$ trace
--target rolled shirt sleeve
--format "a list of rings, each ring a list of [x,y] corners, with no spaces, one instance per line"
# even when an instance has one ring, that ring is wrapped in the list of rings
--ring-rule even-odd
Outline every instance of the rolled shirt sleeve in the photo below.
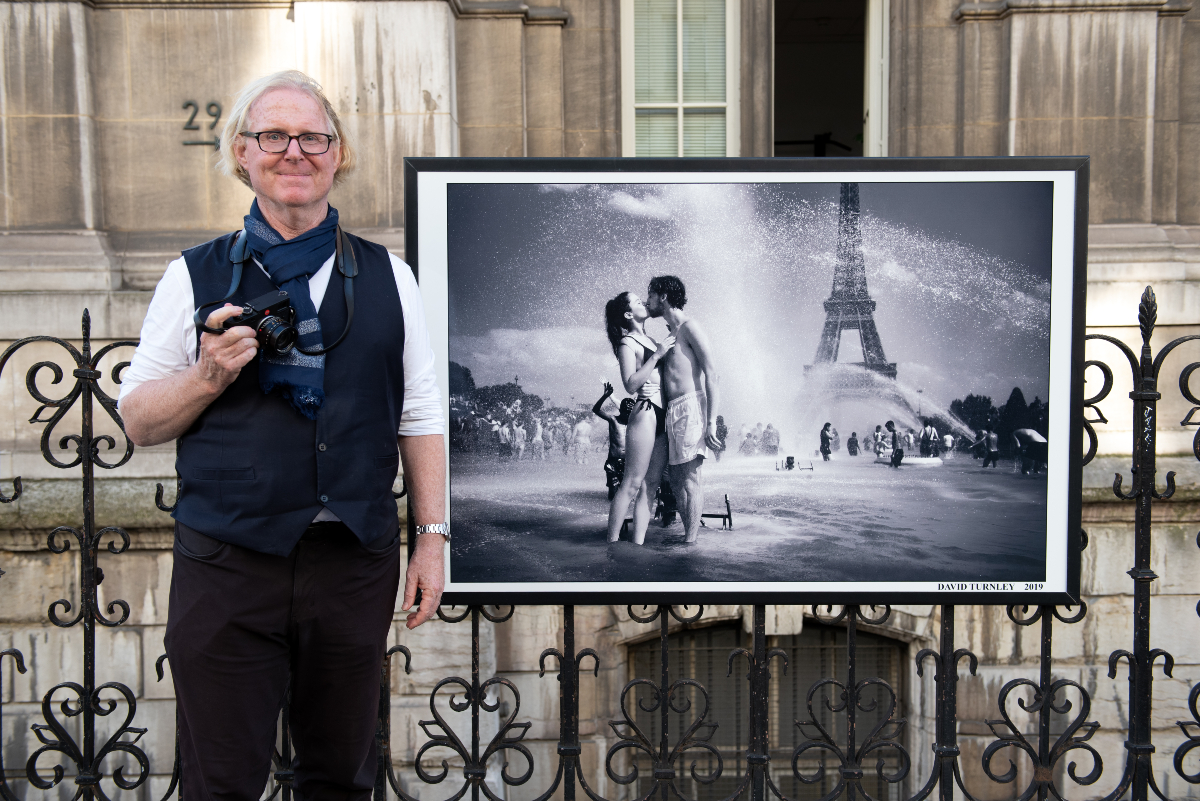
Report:
[[[144,382],[166,378],[183,371],[196,362],[193,290],[185,259],[181,257],[171,262],[155,290],[140,332],[140,340],[129,367],[123,372],[118,403]]]
[[[391,260],[404,315],[405,338],[403,355],[405,386],[404,406],[398,436],[415,436],[444,433],[445,427],[441,396],[437,381],[434,355],[430,343],[423,303],[416,280],[409,266],[392,254]]]
[[[140,341],[128,369],[124,372],[118,402],[143,383],[172,376],[197,363],[196,330],[193,318],[195,302],[190,276],[184,257],[171,262],[156,288],[141,330]],[[423,303],[417,283],[409,266],[394,255],[389,255],[404,316],[405,337],[403,358],[405,386],[404,407],[398,432],[401,437],[444,433],[445,429],[441,395],[437,383],[434,355],[430,343]],[[310,282],[313,304],[319,309],[332,271],[334,259],[332,255]]]

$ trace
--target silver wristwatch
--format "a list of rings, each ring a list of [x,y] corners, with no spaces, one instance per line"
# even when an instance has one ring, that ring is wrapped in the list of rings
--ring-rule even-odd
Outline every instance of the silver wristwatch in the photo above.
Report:
[[[441,534],[448,543],[451,538],[449,523],[440,523],[438,524],[429,524],[416,526],[416,531],[417,535],[432,533]]]

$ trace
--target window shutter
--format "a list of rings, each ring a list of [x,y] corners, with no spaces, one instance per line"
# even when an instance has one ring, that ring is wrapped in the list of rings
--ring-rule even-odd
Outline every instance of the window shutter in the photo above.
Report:
[[[683,0],[683,102],[724,102],[726,98],[725,29],[726,17],[725,0]]]
[[[673,157],[678,155],[678,112],[674,109],[637,109],[636,114],[636,156],[658,156]]]
[[[684,109],[684,156],[689,157],[726,156],[726,114],[724,109],[717,108],[713,109]]]
[[[673,103],[678,101],[677,74],[677,9],[676,0],[635,0],[635,70],[636,82],[635,103]]]

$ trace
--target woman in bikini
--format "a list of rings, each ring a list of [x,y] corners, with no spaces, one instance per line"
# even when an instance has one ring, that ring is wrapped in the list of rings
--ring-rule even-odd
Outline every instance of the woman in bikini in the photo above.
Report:
[[[634,502],[632,542],[642,545],[652,514],[652,505],[668,458],[658,364],[675,344],[675,336],[669,336],[658,344],[643,331],[648,314],[642,300],[632,292],[624,292],[607,302],[605,311],[607,335],[619,363],[625,389],[637,399],[626,430],[625,472],[619,488],[610,503],[607,534],[609,543],[618,541],[629,505]]]

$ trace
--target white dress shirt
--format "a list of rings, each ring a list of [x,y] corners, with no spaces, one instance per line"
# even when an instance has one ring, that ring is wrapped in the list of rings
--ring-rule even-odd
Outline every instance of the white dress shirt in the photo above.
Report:
[[[122,400],[134,389],[147,381],[165,378],[181,372],[197,362],[196,331],[193,319],[195,308],[193,289],[185,260],[182,256],[170,263],[154,294],[141,330],[140,341],[130,365],[123,374],[118,401]],[[423,305],[417,284],[410,268],[394,255],[389,254],[404,316],[404,404],[398,435],[411,436],[445,433],[440,392],[436,380],[434,356],[430,345]],[[314,306],[319,310],[333,270],[333,254],[309,280],[310,293]]]

